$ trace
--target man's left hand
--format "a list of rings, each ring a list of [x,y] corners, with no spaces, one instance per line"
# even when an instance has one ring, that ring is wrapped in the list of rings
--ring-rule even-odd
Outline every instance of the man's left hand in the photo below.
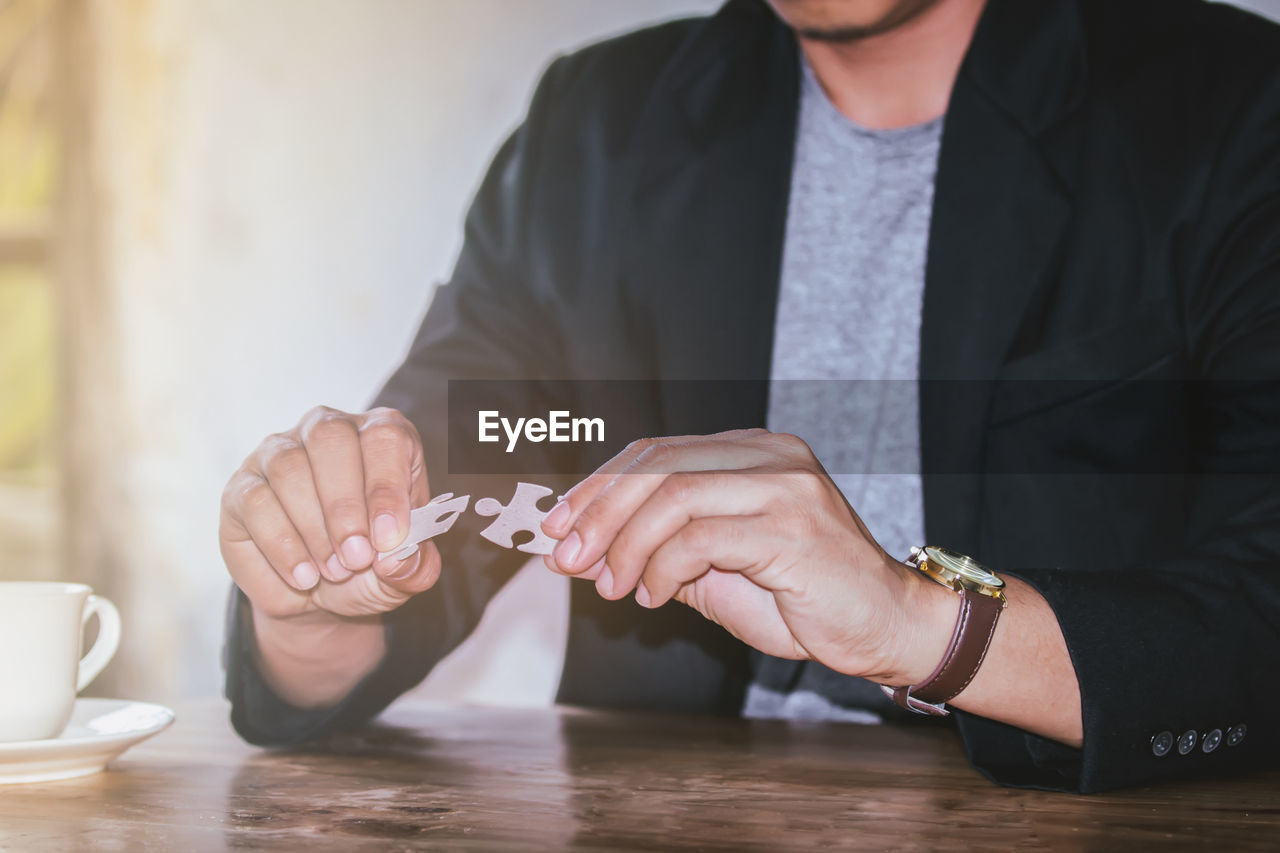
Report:
[[[746,429],[706,436],[645,439],[634,443],[572,489],[542,524],[546,534],[562,540],[545,562],[552,570],[594,581],[601,596],[616,600],[633,592],[641,606],[658,607],[673,598],[692,607],[756,649],[778,657],[816,660],[839,672],[889,683],[908,683],[926,673],[941,654],[936,633],[938,607],[955,608],[944,589],[925,580],[881,549],[805,443],[796,436]]]

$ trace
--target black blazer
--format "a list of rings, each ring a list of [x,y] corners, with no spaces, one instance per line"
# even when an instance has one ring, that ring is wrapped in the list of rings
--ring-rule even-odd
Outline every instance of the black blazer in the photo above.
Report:
[[[1057,613],[1076,667],[1083,699],[1084,747],[1078,751],[969,714],[955,715],[973,764],[999,783],[1092,791],[1166,777],[1275,764],[1280,751],[1280,385],[1280,42],[1277,29],[1235,9],[1185,0],[991,0],[957,80],[944,127],[929,247],[921,344],[921,430],[927,536],[1034,584]],[[637,434],[681,434],[762,425],[798,98],[798,53],[793,37],[760,0],[731,0],[717,15],[637,32],[555,61],[537,89],[526,122],[500,150],[467,218],[465,243],[452,280],[437,292],[410,354],[377,401],[406,411],[425,436],[433,488],[502,494],[450,473],[444,438],[448,378],[747,379],[710,398],[658,388],[631,428]],[[560,702],[611,707],[737,713],[750,672],[746,648],[679,604],[649,612],[628,601],[608,602],[576,583]],[[439,585],[388,616],[389,657],[339,708],[306,714],[281,704],[254,673],[243,619],[233,619],[226,666],[235,727],[254,743],[288,743],[363,722],[420,679],[474,627],[486,602],[524,558],[458,532],[442,538],[446,567]],[[1153,737],[1194,731],[1195,748],[1155,755]]]

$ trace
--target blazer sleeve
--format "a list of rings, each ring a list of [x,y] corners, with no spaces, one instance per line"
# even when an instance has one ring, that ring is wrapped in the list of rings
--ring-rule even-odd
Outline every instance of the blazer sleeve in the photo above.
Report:
[[[377,396],[374,405],[399,409],[416,425],[422,438],[432,493],[504,494],[518,478],[518,472],[484,478],[452,473],[448,451],[448,388],[450,379],[536,379],[565,376],[552,294],[535,292],[523,272],[529,249],[524,226],[530,195],[538,191],[539,151],[565,61],[558,60],[550,66],[536,90],[526,120],[498,151],[466,217],[464,243],[450,281],[438,288],[406,358]],[[249,742],[264,745],[288,745],[363,724],[416,684],[475,628],[488,601],[529,556],[478,544],[473,527],[483,526],[467,512],[448,535],[436,540],[444,563],[438,584],[384,617],[388,650],[382,663],[337,706],[322,710],[299,710],[276,696],[256,669],[249,605],[240,590],[233,590],[224,659],[233,727]],[[522,383],[501,383],[519,395]],[[524,454],[522,459],[536,464],[536,455]]]
[[[1194,483],[1183,547],[1175,557],[1121,572],[1043,569],[1014,572],[1042,593],[1058,617],[1078,676],[1083,707],[1084,746],[1079,751],[974,715],[957,713],[958,723],[974,766],[1001,784],[1089,792],[1182,776],[1241,771],[1280,764],[1280,518],[1280,84],[1273,80],[1238,118],[1218,159],[1188,248],[1178,248],[1184,260],[1178,298],[1184,317],[1189,374],[1186,384],[1197,445],[1187,471]]]

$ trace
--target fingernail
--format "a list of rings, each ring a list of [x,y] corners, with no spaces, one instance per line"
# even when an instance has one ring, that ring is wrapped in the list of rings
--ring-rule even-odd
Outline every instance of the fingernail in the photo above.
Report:
[[[614,582],[614,577],[609,567],[605,564],[596,582],[596,586],[598,591],[602,596],[607,597],[611,596],[613,592]]]
[[[417,552],[416,550],[403,557],[398,558],[392,557],[375,562],[374,567],[378,573],[389,579],[402,572],[404,561]]]
[[[352,575],[343,565],[338,555],[335,553],[330,556],[326,562],[326,567],[329,572],[332,579],[336,582],[340,582],[345,580]]]
[[[574,530],[554,548],[554,556],[557,562],[562,568],[571,569],[581,550],[582,542],[578,532]]]
[[[542,525],[549,531],[559,531],[567,522],[571,514],[571,509],[568,500],[561,500],[549,513],[544,520]]]
[[[394,515],[387,513],[382,513],[375,518],[373,526],[374,537],[378,544],[378,550],[384,552],[389,551],[399,543],[400,539],[399,527]]]
[[[296,583],[300,589],[305,590],[311,589],[319,582],[320,576],[315,566],[310,562],[302,562],[293,569],[292,575]]]
[[[394,581],[401,581],[410,577],[417,571],[421,555],[421,550],[417,550],[403,561],[399,566],[395,567],[394,573],[387,575],[387,580]]]
[[[346,539],[341,546],[343,562],[348,569],[367,567],[375,556],[373,549],[367,538],[361,535],[355,535]]]
[[[648,608],[651,606],[651,597],[649,592],[642,582],[637,585],[635,596],[636,601],[642,606]]]

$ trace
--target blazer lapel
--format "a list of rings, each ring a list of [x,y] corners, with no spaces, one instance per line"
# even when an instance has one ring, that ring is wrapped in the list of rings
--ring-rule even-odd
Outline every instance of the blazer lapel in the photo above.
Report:
[[[646,112],[634,150],[634,184],[626,217],[631,232],[624,243],[621,284],[631,305],[647,306],[652,316],[640,320],[651,336],[652,356],[663,379],[709,380],[686,384],[664,382],[659,392],[664,424],[668,430],[695,434],[764,424],[798,98],[799,66],[794,37],[759,0],[734,0],[708,21],[684,49]]]
[[[927,265],[920,362],[920,413],[927,538],[972,553],[978,551],[984,438],[993,382],[1036,292],[1052,284],[1055,253],[1070,220],[1071,202],[1064,188],[1071,158],[1056,162],[1048,153],[1055,122],[1071,108],[1083,82],[1083,64],[1076,5],[1062,2],[991,0],[955,85],[945,125],[937,177]]]

